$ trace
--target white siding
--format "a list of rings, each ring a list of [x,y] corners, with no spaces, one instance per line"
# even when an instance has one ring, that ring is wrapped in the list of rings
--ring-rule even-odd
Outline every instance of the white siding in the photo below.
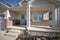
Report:
[[[44,12],[43,19],[44,20],[49,20],[49,12],[45,13]]]

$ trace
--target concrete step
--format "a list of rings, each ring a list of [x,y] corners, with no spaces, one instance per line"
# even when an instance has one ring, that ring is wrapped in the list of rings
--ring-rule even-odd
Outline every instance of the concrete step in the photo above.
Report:
[[[12,29],[8,31],[8,33],[3,34],[6,36],[15,37],[15,39],[18,35],[19,34],[21,33],[20,30],[16,30]]]
[[[14,33],[20,33],[20,30],[9,30],[9,32]]]
[[[19,35],[15,34],[11,34],[13,33],[9,34],[11,33],[6,33],[3,35],[10,37],[18,38],[16,37]]]

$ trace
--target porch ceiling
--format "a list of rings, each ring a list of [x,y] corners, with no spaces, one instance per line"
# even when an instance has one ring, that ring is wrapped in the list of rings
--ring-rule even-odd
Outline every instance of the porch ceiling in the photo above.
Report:
[[[51,11],[56,8],[53,6],[47,5],[49,6],[38,6],[40,7],[35,6],[31,7],[32,11],[39,11],[44,12]]]
[[[31,6],[33,11],[52,11],[55,7],[56,9],[56,2],[57,4],[58,0],[32,0],[30,3]]]
[[[55,4],[59,1],[57,0],[31,0],[30,4],[31,4],[32,11],[41,11],[45,12],[47,11],[51,11],[57,6]],[[27,7],[22,6],[24,7],[21,6],[17,7],[19,6],[15,7],[11,7],[10,10],[18,12],[26,11],[26,9]]]
[[[35,2],[46,1],[47,1],[51,3],[56,3],[60,0],[31,0],[30,2],[31,4]]]
[[[19,12],[26,11],[26,8],[24,7],[11,7],[10,10],[12,11]]]

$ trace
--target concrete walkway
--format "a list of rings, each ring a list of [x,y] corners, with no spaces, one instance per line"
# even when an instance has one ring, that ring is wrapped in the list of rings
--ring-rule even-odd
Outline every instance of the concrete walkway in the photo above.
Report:
[[[6,34],[6,31],[4,31],[0,30],[0,40],[15,40],[17,38],[13,36],[13,33],[16,37],[17,33],[14,33],[10,32]],[[7,35],[4,35],[5,34]],[[10,36],[10,34],[11,34],[11,35]]]

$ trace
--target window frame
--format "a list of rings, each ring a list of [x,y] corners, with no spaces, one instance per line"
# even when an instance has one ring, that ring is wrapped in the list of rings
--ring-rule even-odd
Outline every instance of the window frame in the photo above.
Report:
[[[49,20],[52,20],[52,12],[49,12]]]
[[[43,15],[43,13],[41,12],[33,12],[32,15],[32,21],[34,22],[38,22],[43,21]],[[40,18],[39,19],[40,16],[34,16],[39,18],[37,18],[38,20],[35,20],[33,15],[37,15],[35,14],[39,15],[42,15],[41,17],[42,17],[41,21],[40,19],[39,21]]]

